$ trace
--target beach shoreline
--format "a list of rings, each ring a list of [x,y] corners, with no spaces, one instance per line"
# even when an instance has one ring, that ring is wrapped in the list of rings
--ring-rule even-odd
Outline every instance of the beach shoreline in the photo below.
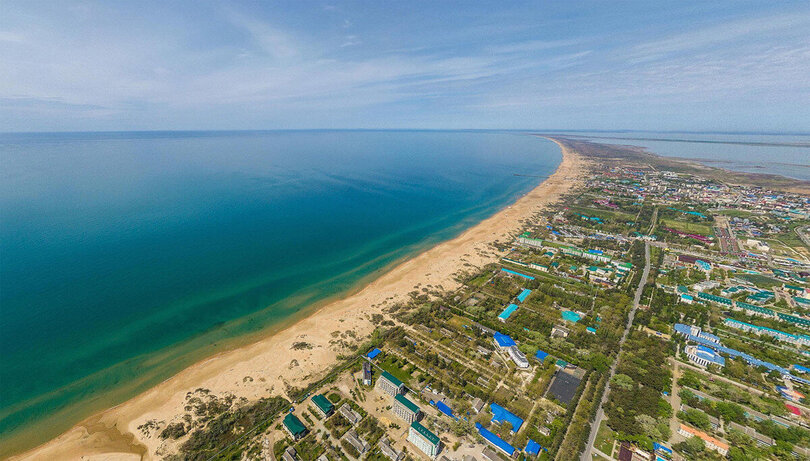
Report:
[[[458,285],[454,275],[470,266],[481,266],[498,260],[498,255],[491,248],[492,243],[510,241],[525,221],[569,191],[587,170],[585,159],[554,139],[548,138],[559,146],[562,152],[562,160],[554,173],[517,201],[450,240],[441,243],[397,265],[358,291],[330,303],[287,326],[251,344],[211,356],[189,367],[150,389],[116,406],[89,417],[59,436],[12,459],[157,459],[170,447],[169,442],[160,439],[155,431],[147,436],[137,428],[148,421],[171,422],[183,414],[186,394],[198,388],[205,388],[218,395],[228,393],[251,400],[270,395],[283,395],[288,386],[300,387],[319,378],[336,363],[338,354],[346,350],[334,340],[349,331],[358,339],[366,338],[374,328],[370,315],[382,312],[384,307],[406,300],[414,289],[425,287],[452,289]],[[312,348],[291,348],[295,342],[307,342]]]

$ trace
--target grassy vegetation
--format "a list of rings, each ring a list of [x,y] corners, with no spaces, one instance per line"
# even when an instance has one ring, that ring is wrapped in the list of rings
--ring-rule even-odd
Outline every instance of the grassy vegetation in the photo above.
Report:
[[[181,445],[179,453],[168,459],[197,460],[209,459],[216,455],[217,459],[241,459],[243,446],[234,443],[254,427],[256,431],[261,431],[270,425],[272,420],[291,404],[286,399],[279,397],[263,398],[256,402],[222,414],[215,418],[204,427],[194,431],[186,442]]]
[[[406,384],[411,381],[412,377],[411,373],[404,368],[404,364],[395,356],[389,354],[383,361],[378,364],[382,369],[388,372]]]
[[[675,229],[682,232],[693,233],[704,235],[712,235],[713,232],[710,226],[706,224],[694,223],[678,220],[659,218],[659,222],[660,226]]]
[[[607,425],[606,421],[602,421],[594,444],[595,447],[602,452],[610,456],[612,456],[613,445],[615,441],[614,433]]]

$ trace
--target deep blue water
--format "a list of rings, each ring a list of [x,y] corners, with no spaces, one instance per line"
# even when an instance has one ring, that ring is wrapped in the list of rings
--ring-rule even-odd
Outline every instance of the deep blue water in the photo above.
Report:
[[[235,338],[259,331],[318,301],[344,292],[396,261],[463,231],[535,187],[543,179],[514,173],[543,176],[552,173],[561,160],[558,147],[549,141],[517,133],[450,132],[295,131],[267,132],[0,134],[0,384],[0,434],[20,434],[37,427],[38,435],[27,435],[27,443],[54,435],[87,414],[144,390]]]

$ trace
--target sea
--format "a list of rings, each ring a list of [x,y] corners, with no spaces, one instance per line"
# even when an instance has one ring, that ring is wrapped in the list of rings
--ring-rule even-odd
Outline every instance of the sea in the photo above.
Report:
[[[569,131],[559,133],[564,136],[579,137],[603,144],[628,145],[646,148],[650,152],[661,156],[685,158],[697,161],[706,165],[740,172],[773,174],[801,180],[810,181],[810,133],[706,133],[684,132],[620,131],[601,131],[597,132]]]
[[[0,133],[0,448],[0,457],[47,441],[89,415],[128,399],[209,355],[249,342],[325,303],[354,291],[400,261],[457,235],[515,201],[552,174],[562,159],[556,144],[526,133],[459,131],[203,131],[197,132]]]

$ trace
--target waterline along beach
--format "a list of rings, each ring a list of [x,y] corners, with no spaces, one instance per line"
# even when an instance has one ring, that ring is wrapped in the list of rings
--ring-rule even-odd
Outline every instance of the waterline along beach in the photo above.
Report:
[[[91,444],[71,453],[78,453],[113,437],[117,445],[128,439],[115,436],[113,428],[131,427],[134,434],[144,412],[157,415],[171,413],[189,389],[201,386],[237,392],[241,397],[256,398],[271,389],[276,393],[284,392],[285,383],[301,383],[318,376],[337,355],[329,335],[337,329],[354,331],[358,335],[368,334],[372,326],[368,319],[379,308],[405,296],[418,285],[450,287],[453,283],[452,274],[470,264],[477,266],[495,256],[486,244],[505,235],[534,209],[551,200],[571,181],[578,167],[571,156],[565,157],[550,179],[542,180],[552,172],[560,151],[557,146],[546,140],[525,134],[427,133],[315,133],[201,135],[201,143],[246,142],[250,147],[268,137],[285,146],[294,141],[301,145],[314,136],[316,146],[338,135],[343,145],[355,147],[365,161],[377,153],[371,150],[395,142],[408,152],[411,165],[399,171],[411,176],[406,181],[380,185],[373,195],[386,194],[378,206],[398,206],[396,210],[379,209],[378,220],[396,219],[394,223],[376,223],[390,226],[403,235],[397,238],[386,231],[375,244],[361,243],[366,261],[355,257],[342,264],[359,265],[341,271],[326,263],[319,271],[303,272],[315,278],[322,276],[329,289],[303,284],[303,289],[291,290],[288,298],[276,302],[266,309],[224,322],[224,326],[211,326],[184,342],[128,359],[77,381],[78,391],[71,391],[74,385],[56,389],[23,403],[54,405],[65,390],[74,400],[42,420],[31,418],[22,422],[41,428],[57,426],[81,414],[75,407],[102,409],[105,404],[132,393],[146,392],[109,412],[95,416],[59,439]],[[302,242],[290,241],[289,248],[295,257],[283,254],[286,250],[274,249],[272,268],[284,261],[305,257],[302,247],[313,244],[311,239],[323,234],[332,236],[331,241],[313,245],[339,246],[339,235],[322,219],[323,224]],[[302,193],[289,187],[304,187],[294,181],[255,188],[258,179],[249,178],[247,187],[239,177],[235,184],[263,197],[267,187],[289,194]],[[221,315],[228,302],[245,303],[244,299],[234,294],[210,305],[199,303],[189,314],[179,310],[180,318],[168,318],[168,323],[180,321],[202,309],[212,309],[215,315]],[[482,184],[474,152],[480,152],[481,162],[490,172],[501,170],[492,180],[503,182],[489,191],[466,189],[474,180],[477,188]],[[453,181],[448,185],[436,186],[434,174],[419,168],[444,168],[442,162],[455,162],[454,155],[469,157],[467,168],[455,168],[455,173],[437,172],[443,181]],[[431,212],[424,208],[425,194],[445,194],[444,198],[433,198],[430,207],[463,207],[449,216],[426,219]],[[175,372],[174,367],[240,346],[245,346],[206,360],[161,383]],[[289,351],[289,342],[299,336],[318,346],[305,352]],[[334,182],[352,200],[351,186],[347,192],[334,172],[324,187],[322,177],[309,188],[333,187]],[[159,339],[160,327],[150,334],[135,331],[135,340],[148,345]],[[23,444],[37,439],[23,428],[17,434]],[[347,292],[362,291],[318,309],[331,297],[341,298]],[[502,208],[498,214],[469,230],[463,229]],[[295,326],[254,343],[250,343],[294,322]],[[89,426],[95,435],[89,439],[75,437]],[[361,170],[345,173],[360,175],[373,168],[367,162]],[[423,155],[431,155],[430,166],[417,163]],[[409,195],[413,196],[415,210],[405,209]],[[100,354],[106,354],[106,346],[89,343],[87,347],[99,347]],[[229,229],[240,225],[238,219],[226,221]],[[414,218],[402,219],[409,213],[421,216],[414,227]],[[434,247],[438,242],[463,232],[459,237]],[[493,194],[480,207],[480,194]],[[156,399],[176,394],[161,403],[157,412]],[[157,309],[157,321],[161,322],[166,309]],[[279,235],[269,228],[265,234],[268,238]],[[271,292],[276,286],[272,280],[264,289]],[[283,278],[285,288],[297,279]],[[288,370],[291,360],[296,360],[300,366]],[[327,219],[341,218],[333,209]],[[464,202],[474,200],[478,203],[470,209]],[[429,251],[414,257],[409,255],[432,247]],[[531,190],[514,205],[509,202]],[[58,145],[67,146],[74,142],[61,140]],[[147,143],[163,142],[147,136]],[[368,176],[367,181],[380,181],[379,177]],[[366,219],[368,209],[357,210]],[[387,160],[400,153],[389,152]],[[401,228],[406,223],[411,225],[411,230]],[[396,197],[397,188],[405,195]],[[82,392],[77,399],[71,392]],[[249,212],[258,210],[249,204]],[[492,166],[496,161],[507,165]],[[419,175],[430,180],[427,185]],[[352,208],[357,203],[343,203]],[[272,360],[283,355],[283,361]],[[16,411],[22,405],[10,406]],[[351,226],[345,219],[340,224]],[[85,389],[86,383],[96,388]],[[66,418],[60,423],[55,417]],[[248,374],[247,369],[258,366]],[[250,300],[250,286],[246,291]],[[134,365],[135,371],[126,371]],[[530,188],[541,182],[537,189]]]

